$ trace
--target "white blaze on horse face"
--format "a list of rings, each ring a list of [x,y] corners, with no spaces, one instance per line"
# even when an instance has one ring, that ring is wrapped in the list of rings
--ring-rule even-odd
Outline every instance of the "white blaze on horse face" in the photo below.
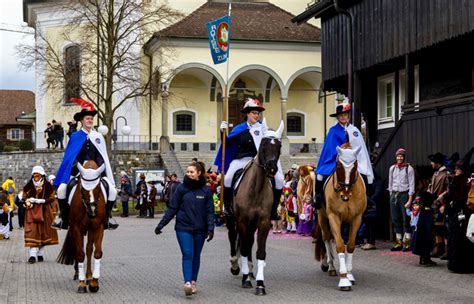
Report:
[[[357,159],[357,154],[360,150],[360,147],[354,150],[350,149],[343,149],[339,147],[337,147],[338,156],[339,162],[343,165],[345,172],[345,183],[349,185],[350,179],[350,174],[352,170],[354,167],[355,162]]]
[[[89,193],[89,197],[90,203],[96,202],[95,201],[95,199],[94,194],[92,190],[90,190]]]

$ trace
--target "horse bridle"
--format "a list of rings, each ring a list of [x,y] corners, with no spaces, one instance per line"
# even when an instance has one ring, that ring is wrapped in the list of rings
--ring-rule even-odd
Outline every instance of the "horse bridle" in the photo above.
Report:
[[[358,173],[357,168],[355,168],[356,172],[354,181],[351,183],[352,182],[347,183],[338,180],[337,171],[337,170],[334,172],[333,177],[333,188],[336,193],[340,193],[341,199],[344,201],[348,201],[349,199],[352,195],[352,191],[351,191],[353,187],[357,181],[359,177]]]
[[[265,162],[263,164],[257,163],[255,164],[264,170],[267,176],[268,176],[272,178],[276,175],[276,171],[274,175],[270,174],[269,175],[270,168],[268,168],[268,164],[274,161],[277,162],[278,162],[278,158],[272,158],[274,159],[266,160],[265,158]],[[263,139],[277,140],[279,139],[273,136],[271,136],[262,138]]]
[[[92,218],[96,216],[94,212],[95,212],[95,210],[98,206],[97,200],[94,198],[94,200],[92,201],[87,202],[84,198],[83,191],[89,192],[89,196],[95,189],[89,191],[85,189],[82,187],[82,183],[78,184],[81,188],[81,200],[85,208],[88,215]],[[80,175],[80,180],[83,180],[89,182],[93,182],[101,178],[100,174],[97,178],[91,179],[86,179],[81,176]]]

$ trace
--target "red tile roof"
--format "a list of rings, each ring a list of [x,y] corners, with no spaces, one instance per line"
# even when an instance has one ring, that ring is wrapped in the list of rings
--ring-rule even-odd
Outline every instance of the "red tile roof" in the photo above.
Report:
[[[273,41],[306,42],[315,42],[320,41],[320,30],[318,27],[305,23],[299,26],[290,21],[295,16],[272,3],[233,3],[231,17],[231,40],[240,40]],[[155,33],[154,37],[183,38],[202,38],[207,39],[207,22],[217,19],[227,14],[228,7],[227,3],[207,2],[180,21],[159,32]]]
[[[26,113],[35,111],[35,95],[33,92],[24,90],[0,90],[0,125],[7,124],[17,124],[16,118],[24,112]]]

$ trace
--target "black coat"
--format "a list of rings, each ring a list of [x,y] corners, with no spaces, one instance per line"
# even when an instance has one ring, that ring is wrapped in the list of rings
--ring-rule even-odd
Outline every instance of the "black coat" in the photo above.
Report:
[[[175,230],[193,233],[205,233],[214,231],[214,215],[213,192],[205,185],[205,180],[202,176],[199,181],[193,181],[186,177],[185,176],[184,182],[178,186],[164,215],[158,226],[161,230],[165,226],[176,216]]]
[[[429,257],[431,252],[433,248],[432,236],[433,222],[433,214],[431,208],[423,207],[420,211],[417,225],[412,238],[412,251],[413,253],[422,257]]]

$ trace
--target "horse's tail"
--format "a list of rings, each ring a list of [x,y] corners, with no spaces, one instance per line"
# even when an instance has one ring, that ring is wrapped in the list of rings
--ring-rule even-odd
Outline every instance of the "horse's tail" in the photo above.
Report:
[[[71,230],[68,230],[63,246],[56,260],[58,263],[66,265],[73,265],[75,261],[76,252],[75,247],[72,236],[71,235]]]
[[[315,226],[315,236],[316,240],[315,249],[315,258],[317,261],[321,261],[322,258],[324,258],[326,251],[325,245],[323,241],[322,232],[322,230],[318,222],[319,221],[316,221]]]

